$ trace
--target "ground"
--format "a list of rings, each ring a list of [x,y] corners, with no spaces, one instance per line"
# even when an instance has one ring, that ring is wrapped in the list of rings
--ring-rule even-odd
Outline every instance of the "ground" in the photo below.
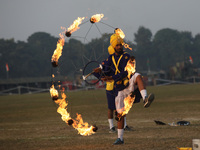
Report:
[[[200,139],[200,84],[191,84],[187,85],[179,85],[157,86],[148,87],[148,92],[153,92],[156,97],[150,108],[143,108],[142,103],[134,104],[127,116],[127,122],[130,127],[132,127],[133,131],[127,132],[124,133],[124,145],[113,146],[112,143],[117,139],[117,134],[111,134],[108,132],[107,109],[107,104],[106,100],[105,89],[101,90],[95,90],[72,92],[67,92],[68,110],[73,118],[75,118],[77,113],[83,114],[82,115],[84,122],[88,122],[90,125],[95,124],[98,126],[98,131],[93,135],[85,137],[78,134],[76,130],[61,120],[60,114],[56,113],[57,105],[52,101],[49,93],[18,95],[0,96],[0,150],[10,150],[14,149],[23,150],[72,150],[70,149],[81,150],[85,149],[90,150],[114,149],[139,150],[175,150],[179,147],[192,147],[192,139]],[[189,121],[191,124],[188,126],[180,126],[158,125],[155,124],[154,120],[158,120],[166,123],[166,124],[183,120]]]

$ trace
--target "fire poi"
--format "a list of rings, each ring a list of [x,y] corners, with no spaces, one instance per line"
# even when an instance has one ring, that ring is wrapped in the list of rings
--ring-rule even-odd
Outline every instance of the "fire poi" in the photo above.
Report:
[[[80,18],[79,16],[77,19],[77,20],[74,21],[72,25],[68,28],[65,34],[67,37],[70,37],[72,33],[79,29],[80,28],[79,25],[83,22],[81,21],[85,19],[85,17]]]
[[[90,19],[90,22],[93,23],[99,22],[104,16],[104,14],[95,14],[97,15],[93,15]]]
[[[117,33],[123,40],[125,38],[125,34],[124,33],[120,28],[116,28],[115,31],[116,35]]]
[[[53,67],[57,67],[58,65],[58,60],[62,54],[62,50],[65,42],[65,38],[63,34],[63,33],[58,34],[60,35],[60,37],[57,43],[57,46],[55,50],[51,60],[52,64]]]
[[[50,93],[52,98],[52,100],[58,100],[58,92],[54,87],[54,85],[52,85],[50,89]]]

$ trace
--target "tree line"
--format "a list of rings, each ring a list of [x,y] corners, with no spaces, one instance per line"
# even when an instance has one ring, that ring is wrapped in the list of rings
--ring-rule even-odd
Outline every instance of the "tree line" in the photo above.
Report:
[[[133,50],[126,50],[130,55],[134,55],[136,58],[138,71],[142,71],[150,69],[156,71],[164,70],[164,71],[168,72],[170,67],[174,66],[178,62],[188,61],[189,57],[193,59],[192,68],[199,68],[200,64],[200,34],[193,36],[191,32],[187,31],[180,31],[168,28],[165,28],[158,31],[153,35],[150,29],[140,26],[135,34],[133,32],[134,41],[126,41]],[[42,32],[36,32],[28,37],[27,42],[21,41],[16,41],[13,39],[0,39],[0,71],[1,69],[0,79],[5,79],[9,74],[9,78],[38,77],[42,77],[51,76],[53,69],[51,63],[51,58],[56,47],[59,38],[52,36],[48,33]],[[100,62],[108,57],[108,53],[107,49],[109,45],[110,35],[113,33],[105,33],[100,38],[96,38],[87,43],[85,43],[73,37],[67,38],[66,42],[63,48],[62,55],[59,60],[59,73],[64,76],[72,76],[83,68],[86,63],[92,60],[96,60]],[[8,63],[9,72],[5,67]]]

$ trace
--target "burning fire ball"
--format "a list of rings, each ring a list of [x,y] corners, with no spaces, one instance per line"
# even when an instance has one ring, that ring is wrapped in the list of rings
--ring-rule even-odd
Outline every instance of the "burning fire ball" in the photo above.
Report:
[[[72,36],[71,35],[71,31],[70,33],[69,31],[64,34],[68,37]]]
[[[57,67],[58,66],[58,62],[54,61],[52,61],[52,65],[53,67]]]
[[[96,132],[97,132],[98,128],[96,125],[93,125],[93,131]]]
[[[90,18],[90,21],[92,24],[96,22],[97,21],[93,18]]]
[[[90,21],[92,24],[95,23],[95,22],[90,19]]]
[[[71,119],[70,119],[66,122],[68,122],[68,125],[72,125],[74,121]]]

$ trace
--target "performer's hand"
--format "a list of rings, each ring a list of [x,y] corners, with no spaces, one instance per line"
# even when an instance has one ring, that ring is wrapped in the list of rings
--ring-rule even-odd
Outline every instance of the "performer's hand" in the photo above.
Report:
[[[100,79],[103,81],[108,81],[113,80],[112,76],[104,76],[104,77]]]
[[[96,73],[100,73],[102,71],[101,68],[97,67],[99,68],[95,68],[93,71]]]

